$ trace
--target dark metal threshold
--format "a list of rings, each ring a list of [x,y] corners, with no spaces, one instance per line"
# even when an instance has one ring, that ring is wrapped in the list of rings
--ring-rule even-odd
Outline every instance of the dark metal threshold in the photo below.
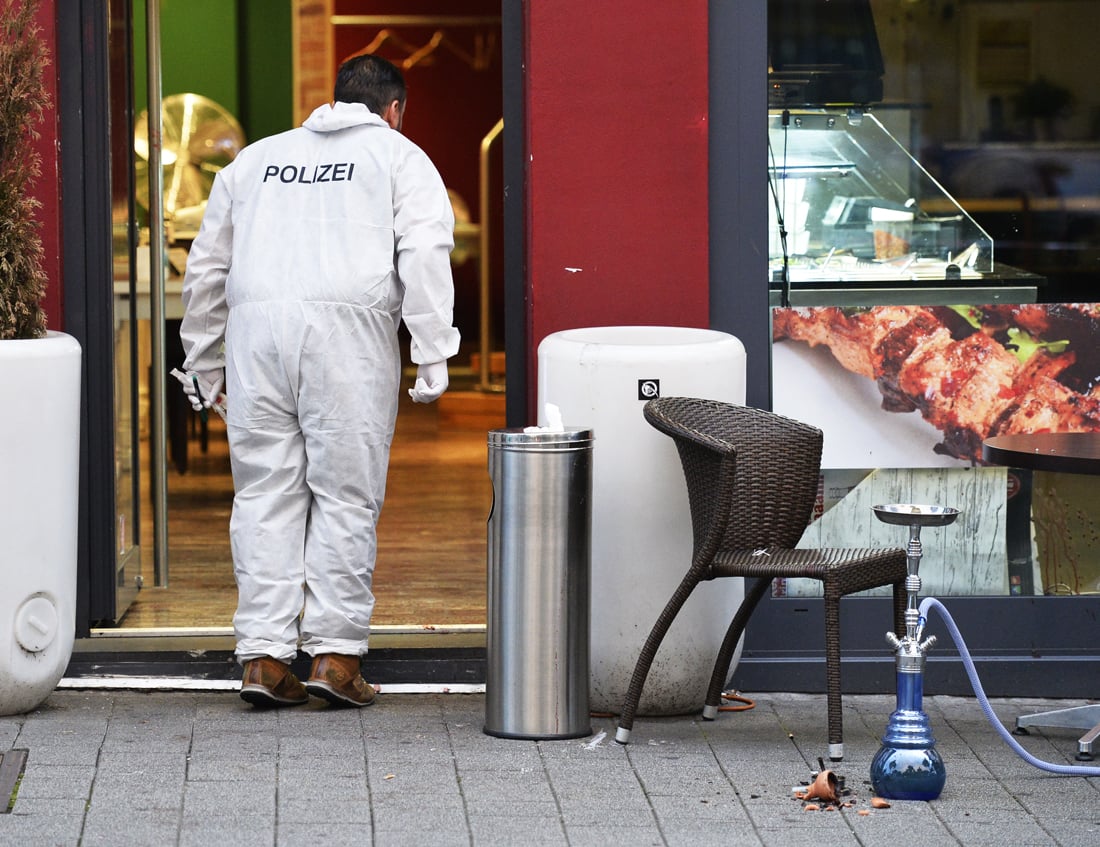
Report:
[[[92,680],[105,678],[134,677],[184,678],[199,681],[231,681],[241,679],[241,670],[231,650],[166,650],[156,651],[75,652],[65,672],[66,680]],[[363,663],[363,676],[375,685],[414,684],[485,684],[485,647],[439,647],[387,648],[371,649]],[[309,675],[311,659],[301,653],[292,664],[292,670],[303,680]]]
[[[144,688],[154,681],[181,681],[198,688],[204,680],[219,688],[240,678],[242,672],[233,654],[234,640],[231,627],[208,628],[122,629],[93,629],[88,637],[77,638],[65,676],[65,684],[75,688],[80,680],[112,687],[126,687],[127,678],[140,679]],[[364,676],[375,685],[411,684],[415,685],[484,684],[486,627],[482,625],[408,625],[375,627],[371,633],[370,650],[363,664]],[[303,654],[291,666],[304,679],[310,668],[310,659]]]

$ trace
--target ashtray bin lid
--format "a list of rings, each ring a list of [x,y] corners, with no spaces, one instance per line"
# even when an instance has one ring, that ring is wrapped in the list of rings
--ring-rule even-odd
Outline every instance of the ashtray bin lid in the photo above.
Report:
[[[586,449],[594,439],[592,429],[566,428],[560,431],[545,429],[508,428],[491,430],[488,434],[488,444],[490,448],[521,450]]]

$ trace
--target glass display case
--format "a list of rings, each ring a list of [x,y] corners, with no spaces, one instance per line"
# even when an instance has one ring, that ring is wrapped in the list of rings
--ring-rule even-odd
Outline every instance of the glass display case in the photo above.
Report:
[[[841,109],[770,110],[769,115],[769,255],[772,286],[795,288],[850,282],[920,285],[940,282],[977,281],[994,272],[994,241],[869,111]]]

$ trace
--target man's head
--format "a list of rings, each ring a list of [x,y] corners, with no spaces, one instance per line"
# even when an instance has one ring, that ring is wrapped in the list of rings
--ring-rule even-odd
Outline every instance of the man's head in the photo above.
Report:
[[[345,61],[338,70],[334,91],[334,101],[364,104],[373,112],[381,116],[393,129],[400,129],[406,102],[406,85],[401,72],[389,61],[370,54],[364,54]]]

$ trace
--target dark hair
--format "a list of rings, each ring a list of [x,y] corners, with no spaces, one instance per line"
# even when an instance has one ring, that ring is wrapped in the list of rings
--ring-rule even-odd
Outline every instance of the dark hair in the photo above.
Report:
[[[396,100],[403,104],[406,98],[406,87],[404,79],[398,68],[388,61],[372,54],[364,54],[347,60],[339,67],[334,90],[334,101],[365,104],[372,112],[381,115],[389,104]]]

